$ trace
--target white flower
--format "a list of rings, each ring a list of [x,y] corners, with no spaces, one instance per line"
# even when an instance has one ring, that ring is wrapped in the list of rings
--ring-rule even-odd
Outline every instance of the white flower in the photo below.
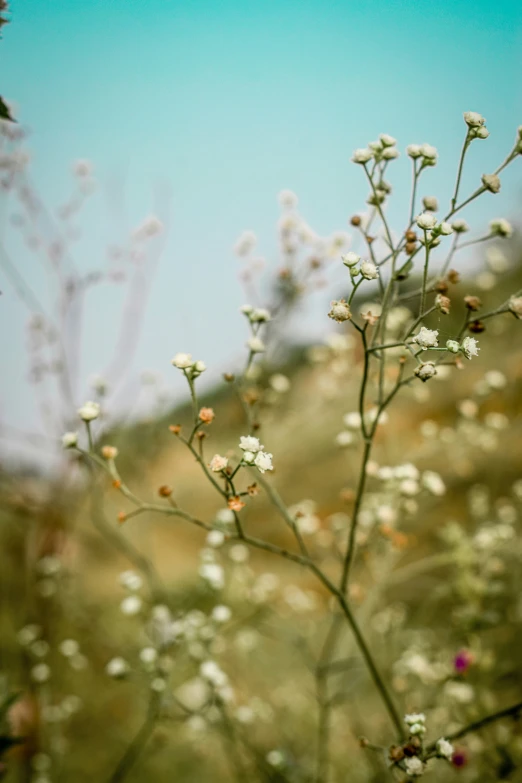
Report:
[[[203,563],[199,569],[199,576],[208,583],[210,587],[216,590],[219,590],[223,588],[225,583],[223,567],[216,563]]]
[[[240,439],[239,446],[241,450],[256,453],[264,448],[260,443],[259,439],[253,436],[241,436]]]
[[[193,364],[192,371],[192,377],[196,377],[203,373],[207,368],[204,362],[200,360],[198,360]]]
[[[469,226],[464,219],[457,219],[452,222],[451,226],[456,233],[464,233],[469,231]]]
[[[410,726],[409,730],[411,735],[423,736],[422,735],[426,733],[426,728],[424,724],[422,723],[415,723]]]
[[[499,192],[501,188],[501,181],[497,174],[483,174],[481,178],[484,187],[489,191],[495,194]]]
[[[270,377],[269,382],[273,390],[280,394],[283,394],[289,391],[291,387],[291,383],[287,376],[280,373],[276,373]]]
[[[386,134],[380,134],[379,138],[381,142],[384,147],[392,147],[397,144],[397,140],[395,138],[390,135]]]
[[[255,308],[250,315],[250,322],[267,322],[271,320],[271,316],[269,311],[264,308]]]
[[[470,128],[477,128],[484,125],[486,121],[484,117],[478,113],[471,111],[467,111],[469,112],[464,112],[463,116],[466,123]]]
[[[405,724],[409,726],[418,723],[425,723],[426,718],[424,713],[413,713],[411,714],[406,714],[404,718]]]
[[[354,151],[352,158],[352,162],[360,164],[364,164],[373,158],[373,153],[371,149],[359,148]]]
[[[80,649],[80,645],[76,640],[72,639],[65,639],[60,643],[59,647],[60,651],[65,657],[69,658],[74,656],[78,654]]]
[[[228,622],[231,618],[232,614],[231,610],[228,606],[222,605],[216,605],[212,611],[211,617],[215,622],[220,623],[224,623]]]
[[[356,253],[351,251],[340,257],[342,261],[345,266],[350,267],[355,266],[360,260],[360,256]]]
[[[439,206],[437,198],[433,196],[425,196],[422,200],[423,205],[424,209],[430,211],[434,212],[438,211]]]
[[[433,164],[436,160],[438,152],[436,148],[429,144],[425,143],[421,145],[421,154],[426,161],[424,162]]]
[[[82,407],[78,409],[78,413],[80,417],[83,421],[88,422],[94,420],[99,417],[100,413],[100,406],[97,402],[87,401]]]
[[[480,350],[478,347],[478,342],[474,337],[466,336],[462,342],[461,347],[464,354],[468,360],[471,360],[473,356],[478,356],[478,351]]]
[[[206,538],[206,542],[210,547],[215,548],[219,548],[224,544],[225,540],[225,535],[222,531],[218,530],[211,530],[208,534]]]
[[[415,368],[414,373],[419,379],[425,382],[437,374],[437,370],[435,366],[434,362],[429,361],[429,362],[422,363]]]
[[[272,462],[273,454],[260,451],[257,454],[255,458],[254,463],[261,473],[264,473],[268,470],[273,470]]]
[[[417,757],[405,758],[405,764],[406,772],[411,776],[420,776],[424,773],[425,769],[425,764]]]
[[[416,223],[418,227],[424,230],[430,230],[434,228],[437,224],[437,220],[435,216],[430,213],[425,212],[416,217]]]
[[[266,351],[265,345],[261,339],[257,336],[253,336],[247,341],[246,345],[252,353],[262,353]]]
[[[127,596],[121,603],[120,606],[122,613],[128,616],[133,616],[139,613],[142,607],[142,601],[140,597],[136,595]]]
[[[494,235],[509,238],[513,235],[513,229],[510,223],[506,219],[502,218],[498,218],[490,221],[489,225],[491,234]]]
[[[413,159],[415,159],[421,156],[422,154],[421,150],[421,146],[417,144],[411,144],[407,146],[406,151],[409,157]]]
[[[288,189],[283,189],[278,195],[278,199],[280,206],[287,209],[291,209],[296,207],[298,203],[298,197],[293,191]]]
[[[522,319],[522,296],[512,296],[509,301],[509,309],[518,319]]]
[[[191,354],[185,353],[177,353],[174,357],[171,362],[173,365],[179,369],[188,369],[192,367],[194,363]]]
[[[424,350],[438,346],[438,330],[431,330],[425,327],[421,327],[419,333],[413,337],[412,342],[416,343]]]
[[[108,662],[106,666],[105,670],[108,676],[115,678],[121,678],[125,676],[129,671],[130,667],[126,660],[121,657],[115,657]]]
[[[243,455],[243,461],[248,464],[253,464],[255,459],[255,453],[249,451],[245,451]]]
[[[244,231],[239,237],[234,247],[235,253],[240,256],[244,256],[248,255],[255,246],[257,241],[256,235],[251,231]]]
[[[425,488],[435,496],[442,496],[445,494],[446,490],[445,484],[439,474],[433,471],[424,471],[422,477],[422,483]]]
[[[31,670],[31,676],[34,681],[39,683],[43,683],[49,680],[51,673],[50,667],[46,663],[41,663],[34,666]]]
[[[383,151],[381,155],[382,159],[389,160],[398,158],[400,153],[399,152],[395,147],[386,147]]]
[[[153,663],[157,660],[158,654],[157,650],[153,647],[145,647],[140,651],[139,655],[140,661],[146,665],[148,665]]]
[[[136,591],[140,589],[143,585],[143,581],[141,576],[135,572],[131,570],[126,570],[120,574],[119,579],[120,584],[127,589],[131,591]]]
[[[354,440],[354,437],[352,433],[348,431],[343,431],[338,433],[335,439],[336,444],[341,448],[345,448],[353,444]]]
[[[360,269],[362,275],[365,279],[370,280],[378,278],[378,270],[375,264],[369,261],[362,261]]]
[[[340,323],[350,320],[352,317],[351,311],[349,306],[345,300],[333,300],[331,303],[331,308],[328,313],[328,317],[337,322]],[[352,272],[356,267],[351,267],[350,271]]]
[[[343,415],[343,421],[346,427],[349,429],[357,430],[361,428],[361,418],[360,413],[356,412],[351,412]]]
[[[453,233],[453,229],[452,225],[447,222],[444,221],[440,223],[438,227],[437,227],[440,234],[446,236],[450,235]]]
[[[436,743],[436,748],[439,755],[450,760],[454,751],[454,747],[449,741],[444,738],[440,738]]]
[[[248,316],[252,313],[254,309],[252,305],[247,304],[240,306],[240,312]]]
[[[214,472],[220,472],[226,468],[228,464],[228,458],[222,456],[216,453],[212,458],[209,464],[210,469]]]
[[[76,447],[78,443],[78,432],[66,432],[62,437],[62,445],[64,449],[72,448]]]
[[[203,679],[217,687],[221,687],[227,684],[228,678],[215,661],[207,660],[200,665],[200,674]]]

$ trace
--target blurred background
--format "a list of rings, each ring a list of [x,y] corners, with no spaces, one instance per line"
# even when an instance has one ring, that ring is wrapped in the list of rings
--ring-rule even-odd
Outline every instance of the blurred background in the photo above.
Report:
[[[209,366],[198,382],[201,402],[217,411],[207,452],[231,453],[245,429],[244,411],[222,375],[244,366],[248,331],[240,305],[281,306],[282,315],[270,328],[269,351],[244,389],[277,467],[271,480],[297,515],[310,548],[326,570],[336,567],[336,547],[348,530],[360,457],[359,441],[339,449],[344,414],[357,410],[361,354],[353,333],[326,318],[331,299],[346,295],[346,271],[339,262],[340,252],[365,250],[350,217],[367,213],[364,173],[349,161],[353,151],[385,132],[396,137],[402,154],[386,174],[394,189],[387,212],[398,236],[408,216],[411,169],[405,145],[427,142],[438,147],[439,163],[424,174],[419,195],[438,196],[442,213],[450,201],[464,132],[463,110],[484,114],[491,137],[471,145],[460,193],[468,193],[507,156],[521,118],[522,13],[517,2],[253,2],[13,1],[0,40],[0,90],[18,123],[0,123],[0,323],[3,367],[0,398],[0,739],[7,749],[0,771],[8,781],[120,780],[118,767],[151,708],[150,687],[158,678],[168,684],[138,763],[124,773],[129,781],[261,780],[300,783],[315,780],[317,658],[328,624],[328,597],[311,577],[289,564],[230,543],[219,545],[179,521],[146,514],[119,527],[117,517],[130,509],[112,485],[61,448],[62,432],[79,429],[76,409],[89,398],[102,404],[94,443],[118,446],[118,470],[138,497],[157,503],[159,487],[169,485],[178,504],[227,533],[230,517],[168,427],[191,424],[187,385],[169,360],[183,350]],[[373,476],[351,600],[401,709],[427,711],[432,739],[520,698],[520,564],[522,373],[520,322],[506,313],[488,323],[479,358],[458,372],[405,391],[377,436],[375,465],[414,464],[441,474],[445,494],[425,492],[388,519],[377,510],[391,502]],[[448,338],[461,326],[464,295],[478,295],[487,311],[521,288],[519,224],[521,180],[518,160],[502,174],[502,191],[479,198],[463,215],[472,227],[471,239],[483,236],[490,218],[505,217],[515,226],[514,237],[469,246],[457,258],[462,280],[451,288],[452,315],[433,314],[429,326]],[[389,726],[348,633],[338,649],[343,663],[332,682],[332,782],[380,783],[388,772],[382,756],[360,751],[358,735],[389,745]],[[459,746],[460,764],[431,771],[432,780],[517,781],[522,761],[522,736],[518,724],[499,725]],[[223,713],[211,704],[198,668],[211,655],[227,673],[236,692]],[[249,531],[282,545],[292,544],[263,494],[245,512]],[[305,272],[295,285],[286,277],[288,190],[297,193],[295,255]],[[222,566],[226,577],[223,588],[204,576],[204,563]],[[371,284],[356,306],[376,302]],[[116,659],[130,667],[115,674],[108,665]],[[161,653],[159,662],[142,655],[152,647]],[[25,741],[10,748],[13,733]]]

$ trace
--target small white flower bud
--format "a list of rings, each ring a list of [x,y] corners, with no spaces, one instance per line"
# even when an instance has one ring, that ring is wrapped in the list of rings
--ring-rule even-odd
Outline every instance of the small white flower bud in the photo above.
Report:
[[[266,347],[264,343],[260,338],[256,336],[252,336],[247,342],[246,344],[249,349],[252,353],[262,353],[266,351]]]
[[[454,752],[454,748],[452,744],[444,738],[440,738],[436,743],[436,748],[439,756],[450,760]]]
[[[407,146],[406,151],[409,157],[413,159],[415,159],[421,156],[422,155],[421,146],[417,144],[411,144]]]
[[[425,327],[421,327],[417,335],[413,336],[412,342],[417,344],[424,350],[438,346],[438,330],[430,330]]]
[[[513,235],[513,229],[510,223],[506,219],[502,218],[498,218],[490,221],[489,225],[491,234],[494,235],[509,238]]]
[[[420,364],[414,371],[414,373],[421,381],[425,382],[436,375],[437,371],[434,362],[428,362]]]
[[[372,150],[363,148],[359,148],[354,151],[352,158],[352,162],[359,164],[364,164],[371,160],[373,156]]]
[[[331,308],[328,315],[331,319],[336,321],[340,323],[350,320],[352,317],[351,311],[349,305],[343,300],[335,300],[331,302]]]
[[[386,160],[390,160],[398,158],[400,153],[399,152],[395,147],[385,147],[385,148],[382,153],[381,157]]]
[[[484,186],[487,190],[495,194],[499,192],[501,188],[501,182],[499,177],[495,174],[483,174],[481,180]]]
[[[379,138],[381,142],[384,147],[392,147],[396,145],[397,141],[395,138],[390,135],[386,134],[380,134]]]
[[[100,406],[97,402],[87,401],[82,407],[78,409],[78,414],[83,421],[88,422],[94,420],[99,417],[100,413]]]
[[[180,369],[188,369],[192,367],[194,363],[191,354],[185,353],[177,353],[171,361],[172,365]]]
[[[64,449],[72,448],[76,447],[78,443],[78,432],[66,432],[62,437],[62,445]]]
[[[455,354],[459,353],[460,349],[460,345],[458,341],[452,340],[451,339],[446,341],[446,349],[451,352]]]
[[[483,126],[476,129],[474,134],[476,138],[483,139],[484,139],[488,138],[490,134],[488,130]]]
[[[484,117],[477,112],[467,111],[469,112],[464,112],[463,116],[466,123],[470,128],[477,128],[484,125],[486,121]]]
[[[436,148],[429,144],[425,143],[421,145],[420,150],[426,164],[430,165],[434,165],[436,161],[438,153]]]
[[[430,211],[434,212],[438,211],[439,207],[437,198],[433,196],[425,196],[422,200],[423,205],[424,209]]]
[[[455,233],[464,233],[469,231],[469,226],[465,220],[461,219],[455,219],[451,225]]]
[[[377,279],[379,274],[378,270],[375,264],[369,261],[363,261],[360,267],[360,271],[364,279],[370,280]]]
[[[439,233],[442,235],[447,236],[452,234],[453,233],[453,229],[452,225],[447,222],[444,221],[439,224],[438,229]]]
[[[352,267],[356,265],[360,260],[360,256],[356,253],[351,251],[340,257],[343,263],[346,267]]]
[[[216,472],[220,472],[225,469],[228,465],[228,458],[222,456],[216,453],[211,460],[209,464],[211,471]]]

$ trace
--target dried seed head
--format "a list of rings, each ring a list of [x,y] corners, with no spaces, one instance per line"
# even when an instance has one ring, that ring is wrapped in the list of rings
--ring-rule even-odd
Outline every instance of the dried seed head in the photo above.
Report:
[[[214,420],[215,414],[212,408],[204,407],[200,409],[198,416],[200,420],[204,423],[209,424]]]
[[[170,432],[171,432],[176,435],[179,435],[181,431],[182,428],[181,425],[170,425],[169,428]]]
[[[224,373],[223,376],[224,380],[229,383],[233,382],[235,380],[235,376],[233,374],[229,373]]]
[[[480,309],[482,305],[480,298],[476,296],[469,295],[464,297],[464,302],[467,308],[471,311],[476,311]]]
[[[408,243],[409,242],[414,242],[418,239],[417,238],[416,232],[410,229],[405,232],[405,237]]]
[[[438,293],[442,294],[446,294],[449,289],[449,288],[448,284],[446,280],[441,280],[436,283],[435,289]]]
[[[163,485],[158,488],[158,493],[160,497],[170,497],[172,493],[172,488],[167,485]]]
[[[389,752],[389,759],[394,762],[401,761],[404,757],[404,749],[400,746],[391,746]]]
[[[407,242],[405,246],[405,251],[407,255],[411,255],[416,251],[417,247],[417,246],[415,242]]]
[[[361,226],[362,221],[360,216],[356,215],[354,215],[350,220],[351,225],[357,227]]]
[[[486,328],[485,324],[479,320],[475,320],[468,325],[468,328],[470,332],[478,334],[484,332]]]
[[[447,276],[448,281],[453,284],[456,284],[460,282],[460,276],[459,272],[453,269],[450,269]]]
[[[101,452],[104,459],[108,460],[112,460],[116,458],[118,454],[118,449],[115,447],[110,445],[106,445],[102,447]]]

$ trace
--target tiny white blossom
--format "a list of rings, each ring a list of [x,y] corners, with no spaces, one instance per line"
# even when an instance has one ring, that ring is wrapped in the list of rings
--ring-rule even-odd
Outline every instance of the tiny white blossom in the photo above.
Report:
[[[264,343],[260,338],[256,336],[252,336],[247,342],[246,344],[249,349],[252,353],[262,353],[266,351],[266,347]]]
[[[405,724],[409,726],[418,723],[426,723],[426,718],[424,713],[412,713],[405,715],[404,720]]]
[[[211,617],[215,622],[220,623],[226,623],[231,619],[232,613],[231,609],[227,606],[223,605],[216,605],[212,611]]]
[[[418,227],[424,230],[430,230],[434,228],[437,224],[437,220],[435,216],[430,213],[425,212],[416,217],[416,223]]]
[[[234,247],[235,253],[240,256],[246,256],[252,251],[255,246],[257,242],[257,238],[255,234],[251,231],[244,231],[239,237]]]
[[[431,330],[425,327],[421,327],[419,333],[413,337],[412,342],[416,343],[424,350],[438,346],[438,330]]]
[[[327,316],[336,322],[341,323],[352,319],[352,314],[348,303],[344,300],[333,300],[331,303],[331,308]],[[353,275],[354,270],[357,269],[357,275],[359,270],[355,267],[351,266],[350,271]]]
[[[273,454],[260,451],[257,454],[255,458],[254,463],[261,473],[264,473],[269,470],[273,470],[272,460]]]
[[[424,471],[422,475],[422,483],[425,488],[434,495],[439,497],[444,495],[446,491],[446,487],[440,475],[433,471]]]
[[[360,164],[364,164],[371,160],[373,156],[372,150],[364,148],[359,148],[354,151],[352,158],[352,162]]]
[[[361,263],[360,270],[362,275],[365,279],[370,280],[378,278],[379,273],[376,265],[369,261],[364,261]]]
[[[446,341],[446,349],[451,352],[455,354],[457,354],[460,350],[460,345],[458,341],[450,339]]]
[[[141,649],[139,655],[140,660],[146,665],[150,665],[156,661],[158,657],[158,651],[153,647],[146,647]]]
[[[278,200],[281,207],[288,209],[292,209],[296,207],[298,203],[298,197],[293,191],[288,189],[283,189],[278,195]]]
[[[199,569],[199,574],[203,580],[207,582],[209,586],[216,590],[221,590],[225,584],[224,571],[221,565],[214,563],[203,563]]]
[[[397,141],[395,138],[388,134],[380,134],[379,138],[384,147],[392,147],[396,145]]]
[[[407,146],[406,151],[409,157],[413,159],[415,159],[421,156],[422,154],[421,149],[421,145],[415,144],[411,144]]]
[[[106,673],[111,677],[116,678],[122,678],[130,671],[130,667],[126,660],[121,657],[115,657],[108,662],[105,668]]]
[[[240,449],[246,452],[252,452],[256,453],[264,448],[257,437],[251,436],[241,436],[239,444]]]
[[[62,445],[64,449],[72,448],[76,447],[78,443],[78,432],[66,432],[62,437]]]
[[[270,321],[271,317],[270,313],[267,309],[263,308],[255,308],[250,315],[250,322],[257,322],[261,323]]]
[[[469,226],[465,220],[460,218],[453,221],[451,225],[455,233],[464,233],[469,231]]]
[[[489,225],[491,234],[494,235],[509,238],[513,235],[513,229],[511,224],[506,219],[502,218],[498,218],[490,221]]]
[[[203,361],[199,360],[194,363],[194,364],[192,368],[192,373],[193,377],[196,377],[202,373],[207,369],[205,364]]]
[[[439,755],[447,759],[451,759],[454,752],[454,747],[449,741],[444,738],[440,738],[436,743],[436,748]]]
[[[425,162],[432,163],[436,162],[437,155],[438,153],[436,148],[429,144],[425,143],[421,145],[421,154],[425,160]]]
[[[398,158],[400,154],[398,150],[394,147],[389,146],[391,147],[386,147],[383,151],[381,157],[386,160],[390,160]]]
[[[194,363],[191,354],[185,353],[177,353],[174,357],[171,362],[173,365],[179,369],[188,369],[192,367]]]
[[[471,360],[473,356],[478,356],[478,351],[480,350],[478,347],[478,342],[474,337],[466,336],[462,342],[461,347],[464,354],[468,360]]]
[[[415,368],[414,373],[419,379],[425,382],[437,374],[437,370],[434,363],[435,362],[428,362],[422,363]]]
[[[216,453],[212,458],[209,464],[210,469],[214,472],[220,472],[225,469],[228,465],[228,458],[222,456]]]
[[[211,530],[208,534],[206,538],[206,542],[210,547],[215,548],[219,548],[224,544],[225,540],[225,535],[222,531],[218,530]]]
[[[425,769],[425,764],[417,757],[405,758],[405,764],[406,772],[411,776],[420,776],[424,773]]]
[[[356,253],[351,251],[340,257],[342,261],[345,266],[350,267],[355,266],[360,260],[360,256]]]
[[[359,412],[351,412],[344,415],[343,420],[345,426],[349,429],[357,430],[361,428],[361,417]]]
[[[433,196],[425,196],[422,200],[423,205],[424,209],[429,211],[434,212],[438,211],[439,207],[437,198]]]
[[[476,128],[484,125],[486,121],[484,117],[478,113],[472,111],[464,112],[463,116],[466,123],[470,128]]]
[[[48,681],[51,675],[51,671],[49,666],[45,663],[41,663],[34,666],[31,670],[31,677],[35,682],[42,683]]]
[[[452,234],[453,233],[453,229],[452,225],[447,222],[444,221],[439,224],[438,229],[438,230],[442,235],[447,236]]]
[[[128,616],[133,616],[137,614],[141,611],[142,605],[142,601],[140,597],[136,595],[127,596],[121,603],[120,606],[122,613]]]
[[[100,413],[100,406],[97,402],[87,401],[82,407],[78,409],[78,414],[83,421],[88,422],[94,420],[99,417]]]
[[[354,443],[354,436],[351,432],[347,431],[343,431],[338,433],[335,439],[337,445],[342,448],[346,448]]]
[[[421,736],[425,734],[426,730],[426,726],[422,723],[415,723],[410,726],[409,730],[411,735],[417,736]]]
[[[120,574],[119,579],[120,584],[127,589],[131,591],[138,591],[142,587],[143,583],[142,577],[134,571],[130,570],[126,570]]]
[[[481,178],[482,183],[485,188],[492,193],[497,194],[501,189],[501,181],[497,174],[483,174]]]

